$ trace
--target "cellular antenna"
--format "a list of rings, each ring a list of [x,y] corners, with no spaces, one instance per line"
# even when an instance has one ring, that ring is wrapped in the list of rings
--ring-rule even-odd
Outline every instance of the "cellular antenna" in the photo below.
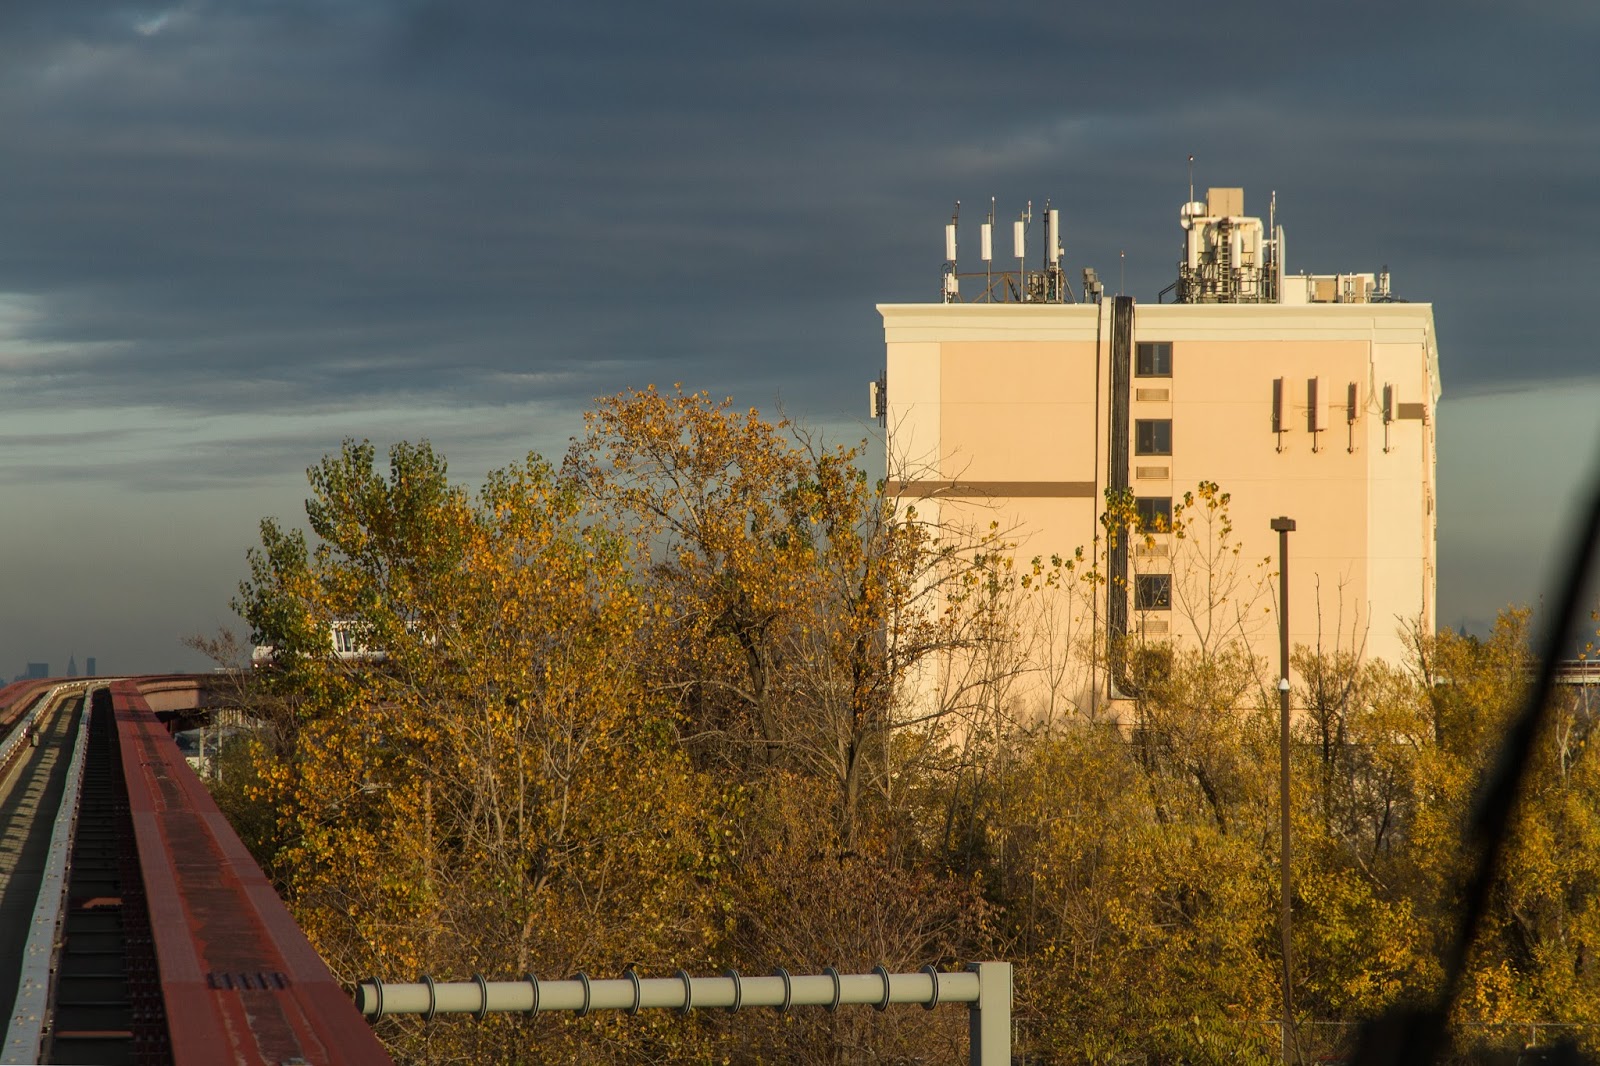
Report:
[[[1018,261],[1017,275],[1019,282],[1025,277],[1026,271],[1025,255],[1026,247],[1026,229],[1032,218],[1031,201],[1029,201],[1025,210],[1013,224],[1013,235],[1014,255]],[[1016,294],[1017,300],[1026,300],[1028,296],[1025,286],[1019,284]]]
[[[1044,239],[1039,268],[1028,267],[1029,229],[1035,221],[1034,201],[1028,200],[1011,222],[1012,252],[1017,265],[1007,270],[1004,255],[996,262],[997,212],[997,198],[991,197],[988,213],[979,223],[977,255],[982,261],[982,268],[964,272],[958,268],[958,234],[961,200],[957,200],[946,226],[941,292],[943,303],[979,302],[1060,303],[1077,300],[1065,278],[1061,264],[1063,256],[1061,212],[1047,199],[1039,216]],[[974,292],[963,294],[961,279],[970,279]],[[968,241],[968,260],[974,254]]]
[[[1060,211],[1051,207],[1047,199],[1045,213],[1046,227],[1045,262],[1047,267],[1054,268],[1059,266],[1063,251],[1060,241]]]
[[[992,253],[992,238],[995,210],[995,198],[991,196],[991,204],[987,220],[981,227],[981,257],[985,264],[985,300],[993,300]]]
[[[945,238],[945,261],[943,271],[942,293],[944,302],[949,303],[959,302],[959,284],[957,260],[957,232],[959,219],[960,201],[956,200],[950,222],[946,225]]]

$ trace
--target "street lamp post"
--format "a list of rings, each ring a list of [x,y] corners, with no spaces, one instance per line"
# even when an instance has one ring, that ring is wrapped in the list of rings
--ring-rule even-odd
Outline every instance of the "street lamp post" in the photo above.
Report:
[[[1292,1045],[1291,870],[1290,865],[1290,709],[1288,591],[1288,534],[1296,528],[1295,520],[1285,517],[1271,519],[1271,528],[1279,534],[1280,579],[1279,598],[1280,676],[1278,686],[1280,709],[1280,885],[1282,956],[1282,1061],[1286,1064],[1291,1061]]]

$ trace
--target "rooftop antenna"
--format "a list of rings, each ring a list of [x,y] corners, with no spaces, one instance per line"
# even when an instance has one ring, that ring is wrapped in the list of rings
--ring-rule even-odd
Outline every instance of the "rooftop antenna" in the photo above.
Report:
[[[1018,261],[1018,274],[1017,297],[1018,303],[1027,300],[1025,255],[1027,226],[1032,220],[1031,200],[1029,200],[1025,210],[1013,224],[1014,254]]]
[[[1125,285],[1125,263],[1126,255],[1125,250],[1119,252],[1121,270],[1118,296],[1124,295]]]
[[[981,227],[981,256],[985,264],[986,281],[985,300],[989,301],[993,299],[992,260],[992,234],[995,210],[995,198],[991,196],[991,205],[987,220]]]
[[[1194,188],[1193,175],[1195,156],[1192,154],[1188,154],[1188,185],[1189,189],[1188,202],[1193,204],[1194,200]]]
[[[946,226],[946,239],[943,298],[946,303],[959,302],[959,286],[957,261],[957,232],[959,219],[960,201],[956,200],[950,222]]]
[[[1275,222],[1276,202],[1276,192],[1274,188],[1269,199],[1269,221],[1267,235],[1267,247],[1270,257],[1265,285],[1269,287],[1269,302],[1281,302],[1283,298],[1282,285],[1284,270],[1281,234]]]

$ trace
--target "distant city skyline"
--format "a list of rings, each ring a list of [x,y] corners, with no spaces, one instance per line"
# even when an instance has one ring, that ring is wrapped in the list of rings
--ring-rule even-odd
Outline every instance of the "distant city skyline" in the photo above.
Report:
[[[465,484],[534,450],[557,458],[595,395],[678,381],[852,441],[869,433],[864,386],[884,368],[876,304],[938,299],[943,225],[958,198],[966,218],[998,202],[1061,208],[1069,276],[1093,266],[1107,285],[1151,303],[1176,272],[1175,210],[1188,183],[1248,188],[1252,213],[1275,191],[1291,270],[1370,270],[1387,263],[1397,295],[1434,304],[1444,361],[1439,419],[1439,624],[1485,632],[1498,608],[1539,598],[1575,492],[1593,468],[1600,390],[1588,312],[1600,176],[1600,73],[1589,54],[1600,20],[1592,5],[1416,4],[1381,8],[1382,21],[1282,5],[1235,21],[1187,3],[1101,10],[931,3],[908,12],[825,1],[783,11],[735,5],[286,4],[12,1],[0,15],[0,446],[0,545],[12,565],[0,611],[0,649],[98,649],[102,672],[209,668],[182,638],[244,627],[228,608],[263,516],[301,522],[305,469],[346,438],[430,439]]]
[[[69,652],[66,667],[59,673],[52,671],[50,667],[51,659],[34,660],[30,659],[26,661],[22,672],[12,676],[13,681],[47,677],[88,677],[97,676],[97,657],[91,656],[85,658],[83,672],[79,673],[76,652]]]

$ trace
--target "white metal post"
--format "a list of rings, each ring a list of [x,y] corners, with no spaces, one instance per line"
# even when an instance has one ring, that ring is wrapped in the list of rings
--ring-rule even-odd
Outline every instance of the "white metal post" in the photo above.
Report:
[[[981,962],[968,965],[967,970],[977,972],[979,985],[978,996],[971,1006],[969,1016],[969,1066],[1011,1066],[1011,1032],[1012,966],[1007,962]]]

